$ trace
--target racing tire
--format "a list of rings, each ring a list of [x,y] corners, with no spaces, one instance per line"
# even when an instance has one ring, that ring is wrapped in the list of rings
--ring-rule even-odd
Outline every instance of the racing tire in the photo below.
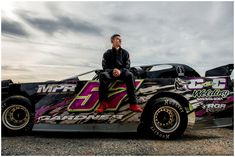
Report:
[[[2,135],[4,136],[8,136],[21,135],[28,134],[32,129],[34,121],[34,115],[33,108],[30,102],[30,100],[25,97],[21,96],[14,96],[7,98],[8,99],[3,102],[2,101],[1,112],[2,117],[1,115],[2,125],[1,123],[2,131]]]
[[[152,138],[163,139],[175,139],[180,138],[186,129],[187,127],[188,121],[188,117],[186,112],[184,108],[177,100],[167,97],[162,97],[152,101],[150,108],[148,111],[149,112],[146,116],[144,121],[143,122],[144,134]]]

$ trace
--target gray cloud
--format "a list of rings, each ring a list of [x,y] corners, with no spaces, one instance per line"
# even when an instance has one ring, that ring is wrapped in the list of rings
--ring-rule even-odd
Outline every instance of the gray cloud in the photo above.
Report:
[[[69,32],[84,33],[94,35],[100,35],[102,34],[102,30],[100,28],[89,22],[78,19],[75,17],[58,16],[54,19],[34,17],[25,11],[19,10],[17,12],[19,16],[29,23],[29,24],[38,29],[50,35],[52,35],[57,32]]]
[[[68,17],[60,17],[58,18],[60,22],[59,22],[63,27],[73,31],[76,32],[80,32],[87,33],[95,35],[101,35],[102,31],[99,27],[97,27],[91,23],[85,21],[79,20],[74,19],[74,20]]]
[[[18,36],[25,37],[29,37],[29,35],[20,23],[17,22],[4,19],[3,18],[1,23],[2,27],[2,33],[4,34],[8,34]]]
[[[121,23],[119,22],[123,23],[127,23],[135,21],[138,21],[138,18],[134,18],[127,16],[126,16],[123,14],[113,14],[109,15],[110,22],[111,21],[117,23]]]
[[[3,71],[20,71],[18,72],[23,71],[23,72],[25,71],[28,72],[26,71],[30,71],[30,70],[23,66],[16,66],[18,67],[7,65],[2,65],[1,67]]]

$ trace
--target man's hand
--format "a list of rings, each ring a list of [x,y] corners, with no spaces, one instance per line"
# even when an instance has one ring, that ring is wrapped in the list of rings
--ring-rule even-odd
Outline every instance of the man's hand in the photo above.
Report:
[[[121,73],[122,72],[118,69],[117,68],[113,69],[113,76],[115,77],[119,77]]]

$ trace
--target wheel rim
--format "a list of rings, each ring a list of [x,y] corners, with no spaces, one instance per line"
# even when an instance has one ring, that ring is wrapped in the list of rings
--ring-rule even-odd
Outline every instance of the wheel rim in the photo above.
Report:
[[[162,106],[164,107],[160,107],[154,114],[153,119],[155,127],[159,130],[164,133],[171,133],[175,131],[179,126],[180,122],[180,116],[176,109],[172,108],[174,107],[166,106]]]
[[[30,119],[30,114],[27,108],[21,105],[14,104],[14,105],[9,106],[2,114],[2,121],[5,126],[9,129],[14,130],[19,130],[25,127],[28,123]]]

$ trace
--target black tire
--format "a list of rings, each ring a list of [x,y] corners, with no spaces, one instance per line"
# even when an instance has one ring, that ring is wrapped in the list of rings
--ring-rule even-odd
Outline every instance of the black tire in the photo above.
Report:
[[[1,108],[2,122],[1,126],[2,128],[2,135],[7,136],[17,135],[21,135],[29,133],[32,129],[34,121],[34,115],[33,108],[29,100],[29,99],[26,98],[22,96],[12,96],[3,101],[2,104]]]
[[[188,121],[188,117],[186,112],[184,108],[179,102],[174,99],[167,97],[163,97],[155,100],[151,103],[151,106],[147,112],[149,112],[149,113],[145,115],[143,123],[143,127],[145,131],[145,134],[153,138],[164,139],[175,139],[181,137],[185,130],[186,130]]]

